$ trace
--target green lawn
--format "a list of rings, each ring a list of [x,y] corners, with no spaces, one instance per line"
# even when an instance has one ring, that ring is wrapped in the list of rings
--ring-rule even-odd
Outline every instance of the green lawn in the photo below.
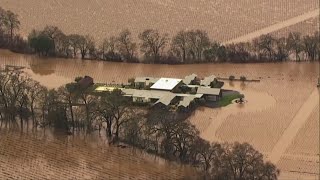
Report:
[[[232,103],[233,100],[241,97],[241,94],[230,94],[232,95],[227,95],[222,97],[218,102],[219,106],[223,107],[228,105]]]

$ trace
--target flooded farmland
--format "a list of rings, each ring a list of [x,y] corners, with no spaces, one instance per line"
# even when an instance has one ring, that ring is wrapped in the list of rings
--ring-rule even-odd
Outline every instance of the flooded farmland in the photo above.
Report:
[[[25,71],[34,79],[51,88],[55,88],[71,81],[78,76],[88,75],[93,77],[96,82],[105,82],[126,83],[129,78],[137,76],[151,76],[174,77],[182,78],[194,72],[199,76],[215,75],[220,77],[239,76],[243,75],[251,79],[260,79],[260,82],[243,83],[226,81],[224,88],[238,90],[245,95],[246,103],[242,105],[232,104],[226,107],[215,109],[199,108],[189,120],[200,130],[200,135],[209,141],[232,142],[237,141],[250,143],[258,150],[265,154],[267,160],[274,162],[283,171],[279,179],[289,179],[301,177],[303,179],[315,179],[318,172],[319,155],[319,100],[319,91],[316,87],[317,79],[319,75],[319,64],[304,62],[300,63],[288,62],[284,63],[256,64],[208,64],[186,65],[167,65],[133,64],[92,61],[86,61],[70,59],[56,59],[52,58],[44,59],[33,56],[16,54],[0,50],[0,66],[11,65],[25,67]],[[86,152],[78,156],[86,158]],[[134,165],[135,167],[143,169],[142,165]],[[8,136],[1,135],[2,141]],[[127,153],[121,149],[121,153]],[[134,171],[128,170],[129,173]]]
[[[41,29],[46,25],[51,25],[58,26],[64,32],[68,34],[74,33],[85,34],[89,33],[98,41],[104,40],[103,38],[118,34],[121,30],[126,28],[130,29],[135,36],[145,29],[154,28],[172,35],[181,30],[188,29],[201,29],[207,31],[210,37],[221,42],[225,42],[239,37],[279,23],[280,27],[287,20],[315,10],[319,7],[319,1],[315,0],[242,0],[238,1],[230,0],[183,0],[179,1],[171,0],[141,0],[137,1],[127,0],[96,0],[89,3],[85,0],[44,0],[40,1],[36,0],[0,0],[0,6],[10,10],[18,14],[22,24],[20,31],[26,38],[32,29]],[[298,30],[303,33],[313,32],[318,30],[318,24],[316,20],[312,25]]]
[[[152,156],[141,153],[139,150],[133,151],[131,148],[125,149],[114,147],[110,147],[103,142],[106,142],[96,137],[70,137],[59,135],[52,136],[51,132],[41,133],[33,133],[7,132],[1,129],[0,134],[0,175],[1,179],[90,179],[132,179],[133,176],[137,179],[194,179],[194,171],[190,168],[185,168],[176,164],[171,164],[160,160]]]

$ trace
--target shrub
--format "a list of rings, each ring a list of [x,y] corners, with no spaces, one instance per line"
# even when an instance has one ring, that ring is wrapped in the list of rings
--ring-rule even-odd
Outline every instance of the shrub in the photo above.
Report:
[[[75,83],[76,81],[77,83],[84,78],[82,77],[76,77],[75,79]]]
[[[240,79],[242,81],[246,81],[246,77],[245,76],[241,76]]]
[[[229,80],[231,81],[235,79],[235,76],[231,75],[230,77],[229,75]]]
[[[134,85],[135,78],[130,78],[129,77],[128,82],[130,85]]]

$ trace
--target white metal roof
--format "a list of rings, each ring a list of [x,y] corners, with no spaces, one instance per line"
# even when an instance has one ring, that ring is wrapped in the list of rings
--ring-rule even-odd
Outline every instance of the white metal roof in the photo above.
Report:
[[[171,90],[179,84],[182,80],[182,79],[166,78],[160,78],[157,82],[150,87],[152,89],[167,90]]]

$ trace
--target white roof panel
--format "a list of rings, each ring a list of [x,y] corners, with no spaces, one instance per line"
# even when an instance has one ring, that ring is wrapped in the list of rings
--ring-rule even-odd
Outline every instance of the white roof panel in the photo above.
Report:
[[[182,80],[182,79],[166,78],[160,78],[157,82],[150,87],[152,89],[169,90],[171,90],[179,84]]]

